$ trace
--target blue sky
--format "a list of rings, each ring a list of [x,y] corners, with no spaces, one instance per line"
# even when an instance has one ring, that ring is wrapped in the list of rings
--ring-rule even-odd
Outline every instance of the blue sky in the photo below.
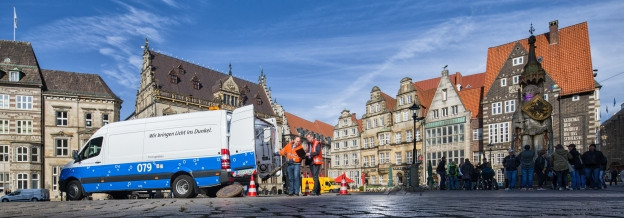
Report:
[[[348,1],[317,0],[280,1],[276,0],[188,1],[161,0],[141,1],[68,1],[3,0],[0,4],[0,39],[13,40],[13,5],[17,8],[18,23],[17,40],[32,42],[41,68],[67,71],[99,74],[123,101],[121,119],[133,112],[140,73],[142,46],[146,37],[150,39],[150,47],[154,50],[224,72],[231,62],[234,76],[255,82],[263,68],[273,96],[288,111],[309,120],[320,120],[334,125],[343,108],[362,116],[373,85],[391,96],[396,96],[401,78],[410,77],[415,81],[438,77],[443,66],[448,65],[451,72],[460,72],[465,75],[485,72],[487,48],[528,37],[529,24],[533,23],[537,35],[548,32],[548,21],[558,20],[560,28],[587,21],[590,33],[593,67],[599,70],[596,80],[603,85],[601,93],[602,119],[607,120],[606,105],[612,115],[624,100],[624,56],[624,1],[376,1],[370,0]],[[618,106],[612,106],[614,97]]]

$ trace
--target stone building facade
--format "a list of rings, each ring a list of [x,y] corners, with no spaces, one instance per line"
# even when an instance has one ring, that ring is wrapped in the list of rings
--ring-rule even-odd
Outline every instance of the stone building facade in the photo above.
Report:
[[[95,131],[109,123],[116,122],[120,119],[120,111],[122,100],[114,94],[102,79],[96,74],[88,74],[49,70],[42,69],[42,74],[47,86],[43,93],[44,103],[44,141],[45,175],[46,179],[43,187],[50,190],[50,199],[61,199],[58,183],[61,167],[72,160],[72,151],[81,149],[86,143]]]
[[[349,178],[353,179],[356,182],[354,183],[358,187],[362,185],[361,180],[362,167],[361,160],[361,140],[360,136],[361,130],[361,121],[357,119],[356,114],[345,109],[342,111],[337,123],[334,127],[332,142],[333,145],[330,150],[331,152],[328,156],[334,160],[334,162],[329,164],[332,166],[328,173],[329,177],[335,178],[344,173]]]
[[[135,111],[128,119],[144,118],[214,109],[221,109],[232,110],[247,105],[253,104],[256,116],[260,118],[276,118],[270,100],[270,94],[269,89],[266,85],[266,77],[262,71],[257,84],[233,76],[231,64],[228,74],[225,74],[150,50],[148,42],[146,38],[143,54],[143,64],[141,70],[141,79],[137,95]]]
[[[611,167],[618,168],[619,171],[624,170],[624,104],[621,104],[619,111],[613,113],[609,119],[602,123],[600,133],[600,143],[597,144],[597,150],[601,150],[607,158],[608,162],[607,167]],[[615,108],[611,109],[615,111]]]
[[[391,133],[391,138],[390,145],[392,148],[390,154],[391,164],[387,167],[392,167],[392,173],[393,185],[406,185],[408,182],[409,166],[415,162],[421,154],[422,148],[421,126],[423,122],[417,122],[414,128],[414,123],[413,114],[410,108],[413,104],[421,105],[411,78],[405,77],[400,81],[399,88],[396,98],[396,102],[392,112]],[[416,159],[414,159],[414,142],[416,145]],[[421,168],[419,172],[424,172],[425,168]],[[420,109],[417,113],[422,118]]]
[[[366,112],[361,119],[362,120],[363,130],[361,135],[362,149],[361,153],[362,165],[362,170],[365,175],[368,184],[375,185],[388,185],[388,175],[391,162],[390,160],[393,148],[391,144],[392,122],[392,113],[396,100],[383,92],[376,86],[370,91],[370,98],[366,104]],[[333,160],[335,162],[340,160]]]
[[[537,59],[541,64],[546,73],[543,90],[540,90],[544,99],[552,105],[553,144],[577,144],[577,149],[582,152],[587,150],[588,145],[596,142],[599,128],[599,93],[600,85],[595,82],[592,75],[593,71],[589,43],[588,31],[586,22],[560,29],[558,27],[558,21],[549,22],[549,32],[536,36],[535,50]],[[529,56],[527,38],[495,47],[488,48],[488,54],[484,94],[482,103],[483,117],[483,138],[486,149],[492,148],[493,168],[501,175],[502,161],[512,147],[511,118],[518,104],[517,91],[521,91],[519,83]],[[518,145],[514,150],[520,150]]]
[[[44,180],[43,167],[44,160],[42,155],[43,145],[42,133],[43,129],[41,121],[43,112],[41,95],[44,84],[36,57],[31,44],[27,42],[21,42],[0,40],[0,171],[0,191],[28,188],[41,188]]]
[[[148,40],[146,39],[142,56],[143,62],[141,69],[141,78],[136,100],[135,111],[126,119],[135,119],[217,109],[233,110],[240,107],[254,104],[254,116],[264,119],[275,118],[278,126],[283,126],[283,118],[276,115],[276,111],[280,107],[275,107],[271,99],[271,93],[266,81],[266,75],[261,71],[257,83],[234,77],[231,63],[227,74],[226,74],[157,52],[150,49]],[[280,177],[272,177],[263,182],[271,187],[259,186],[259,190],[277,188],[281,181]],[[282,142],[282,131],[278,129],[278,137]],[[276,150],[282,148],[276,144]]]
[[[71,152],[80,148],[98,128],[110,122],[118,121],[122,101],[115,95],[98,75],[40,69],[34,52],[30,43],[0,40],[0,113],[0,195],[5,190],[15,190],[25,188],[45,188],[50,190],[51,199],[61,199],[57,183],[61,167],[71,160]]]

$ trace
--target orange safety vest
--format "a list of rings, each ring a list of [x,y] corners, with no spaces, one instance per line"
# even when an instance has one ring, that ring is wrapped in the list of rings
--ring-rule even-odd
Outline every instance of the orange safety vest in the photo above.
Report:
[[[323,164],[322,149],[321,149],[317,155],[313,157],[313,162],[315,165],[319,165]],[[312,145],[311,153],[314,152],[316,152],[316,148],[319,147],[320,150],[320,141],[315,140],[311,143]]]
[[[284,156],[288,159],[286,160],[293,160],[293,162],[298,163],[302,162],[301,161],[301,158],[297,155],[296,151],[304,148],[303,147],[301,144],[300,144],[293,149],[292,147],[292,143],[294,142],[290,142],[284,147],[280,150],[280,155]]]

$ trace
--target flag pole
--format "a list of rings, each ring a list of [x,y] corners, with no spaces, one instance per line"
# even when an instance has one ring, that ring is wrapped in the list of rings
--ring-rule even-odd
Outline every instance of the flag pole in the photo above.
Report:
[[[17,21],[16,9],[14,6],[14,41],[16,41],[16,37]]]

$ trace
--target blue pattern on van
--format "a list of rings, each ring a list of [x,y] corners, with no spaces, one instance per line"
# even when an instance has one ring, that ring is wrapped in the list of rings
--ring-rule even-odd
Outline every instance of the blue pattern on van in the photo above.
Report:
[[[83,187],[86,193],[108,191],[131,190],[162,189],[170,189],[170,178],[174,173],[182,171],[187,172],[194,176],[195,181],[199,187],[211,186],[220,184],[219,176],[211,175],[194,175],[194,172],[199,172],[212,171],[216,172],[221,170],[221,156],[213,156],[213,157],[150,161],[103,165],[78,167],[61,170],[60,180],[64,181],[71,177],[75,177],[82,181]],[[157,176],[164,177],[166,178],[157,178]],[[137,180],[128,178],[138,178]]]

